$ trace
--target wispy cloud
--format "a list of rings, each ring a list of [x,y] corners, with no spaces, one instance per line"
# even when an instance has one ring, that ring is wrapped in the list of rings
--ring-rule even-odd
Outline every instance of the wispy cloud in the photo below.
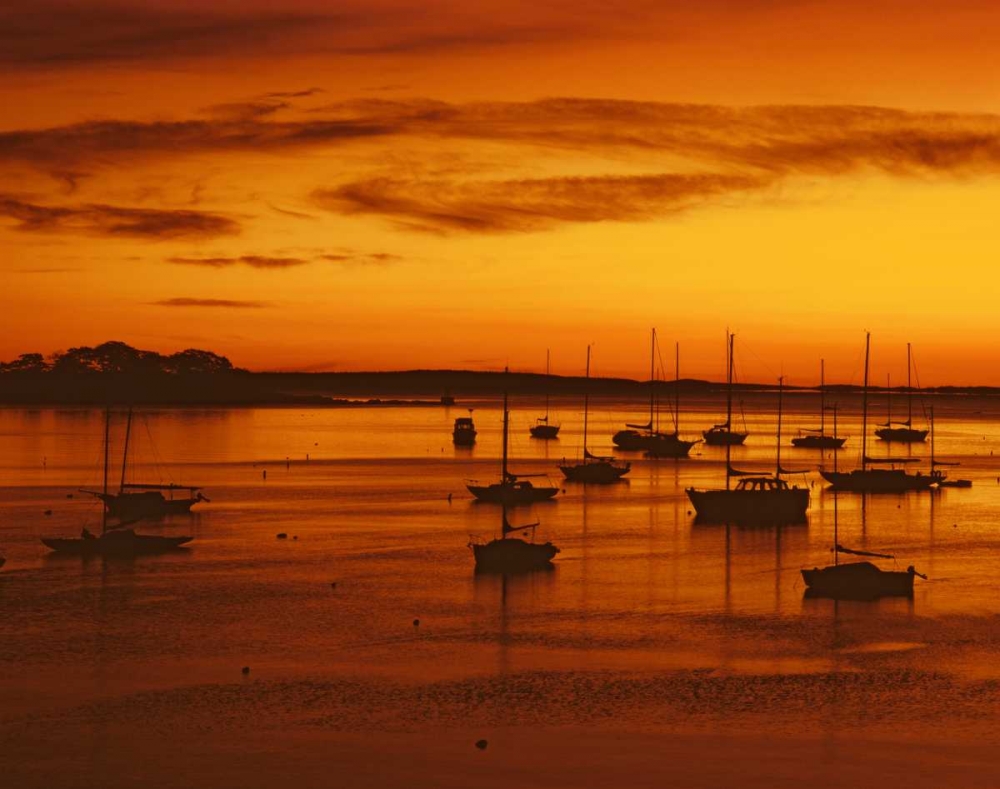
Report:
[[[541,230],[562,222],[591,222],[640,220],[693,207],[717,196],[763,188],[770,180],[755,176],[704,174],[690,175],[659,174],[642,176],[562,177],[538,179],[457,183],[440,181],[407,181],[396,179],[372,179],[351,183],[335,189],[318,191],[313,195],[319,205],[344,214],[370,214],[388,217],[415,229],[433,232],[508,232]]]
[[[243,309],[259,309],[272,306],[267,302],[248,300],[240,300],[205,298],[178,297],[151,302],[156,306],[188,308],[220,308]]]
[[[400,262],[404,260],[403,256],[391,253],[362,253],[350,250],[344,250],[336,252],[323,254],[319,256],[321,260],[346,265],[388,265]]]
[[[112,237],[121,236],[151,239],[204,238],[237,234],[241,228],[237,222],[219,214],[190,210],[154,209],[125,207],[102,204],[85,204],[73,206],[43,205],[22,200],[15,197],[0,195],[0,217],[15,220],[15,229],[26,232],[45,233],[71,233]]]
[[[302,258],[288,257],[278,257],[255,255],[245,255],[237,257],[214,257],[206,258],[172,257],[166,261],[173,264],[211,268],[226,268],[236,266],[245,266],[257,269],[285,269],[305,265],[311,261]]]
[[[847,106],[780,106],[734,107],[593,99],[560,98],[529,102],[454,104],[423,99],[393,101],[372,99],[329,104],[304,117],[275,120],[271,108],[285,103],[276,99],[226,105],[217,117],[146,122],[110,120],[0,133],[0,165],[41,168],[73,188],[77,172],[93,175],[108,167],[214,151],[261,152],[323,151],[360,142],[398,146],[401,141],[438,144],[445,139],[457,158],[453,170],[417,179],[409,162],[386,157],[372,165],[374,175],[357,175],[314,192],[314,203],[337,214],[386,216],[410,227],[434,231],[503,232],[540,229],[559,223],[647,218],[764,188],[801,176],[835,178],[879,174],[895,177],[987,177],[1000,175],[1000,115],[910,112],[888,108]],[[584,178],[563,176],[518,180],[506,169],[555,149],[599,174]],[[491,179],[477,174],[461,158],[482,142],[507,146],[509,156],[497,156]],[[23,229],[43,229],[47,224],[22,207],[16,212]],[[274,207],[274,211],[299,216],[299,212]]]

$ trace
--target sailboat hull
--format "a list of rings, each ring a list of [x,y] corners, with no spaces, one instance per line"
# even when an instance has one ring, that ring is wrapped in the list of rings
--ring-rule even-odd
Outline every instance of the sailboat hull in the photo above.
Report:
[[[892,443],[917,443],[924,442],[929,434],[929,430],[921,430],[903,427],[905,428],[882,428],[875,431],[875,435],[881,440]]]
[[[824,471],[820,472],[824,479],[836,490],[870,493],[896,493],[929,489],[938,480],[940,475],[910,474],[900,469],[870,469],[856,469],[848,472]]]
[[[529,428],[531,436],[538,439],[549,440],[557,438],[560,429],[559,425],[538,424]]]
[[[907,571],[883,571],[870,562],[856,562],[800,571],[807,587],[806,596],[842,599],[871,600],[883,597],[909,597],[913,595],[914,573]]]
[[[796,447],[810,449],[838,449],[842,448],[847,438],[836,437],[824,435],[806,435],[791,439],[791,444]]]
[[[191,536],[166,536],[137,534],[131,530],[122,529],[107,532],[99,537],[75,538],[41,538],[42,543],[54,551],[65,554],[84,555],[105,555],[130,556],[163,553],[179,548],[192,540]]]
[[[574,465],[560,465],[559,467],[567,480],[587,484],[610,484],[620,481],[630,470],[630,463],[619,464],[606,461],[596,461],[594,462],[586,462]]]
[[[707,430],[703,432],[703,437],[706,444],[712,446],[733,446],[742,445],[748,436],[748,434],[725,430]]]
[[[519,481],[513,484],[495,483],[491,485],[467,485],[467,489],[480,501],[508,506],[519,506],[548,500],[553,498],[558,492],[558,487],[537,487],[526,481]]]
[[[168,515],[189,513],[193,506],[201,501],[202,497],[192,497],[180,499],[169,499],[156,491],[147,492],[114,494],[97,494],[98,498],[102,500],[110,517],[126,520],[133,520],[143,518],[156,518]]]
[[[650,436],[646,449],[646,456],[653,458],[687,458],[696,442],[683,440],[673,434],[656,434]]]
[[[699,521],[709,523],[740,523],[783,524],[805,523],[810,498],[808,489],[793,487],[782,490],[703,490],[687,489],[687,494],[695,509]]]
[[[514,572],[538,569],[546,569],[552,567],[552,560],[560,551],[551,542],[541,543],[530,543],[520,539],[508,537],[503,539],[496,539],[487,543],[470,545],[474,556],[477,571],[486,572]]]

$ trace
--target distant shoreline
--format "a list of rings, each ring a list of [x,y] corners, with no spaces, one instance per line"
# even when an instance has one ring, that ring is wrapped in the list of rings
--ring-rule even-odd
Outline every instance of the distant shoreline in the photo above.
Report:
[[[103,373],[7,372],[0,374],[0,404],[27,406],[117,405],[200,406],[302,406],[332,408],[444,407],[443,397],[452,396],[459,407],[464,399],[500,396],[505,391],[514,396],[582,396],[586,392],[594,396],[610,396],[640,400],[649,399],[650,382],[621,378],[592,378],[524,373],[482,372],[455,370],[420,370],[385,372],[301,373],[259,373],[236,370],[214,373],[180,374],[162,373]],[[892,387],[889,391],[896,397],[907,393],[994,397],[1000,396],[1000,387],[944,387],[921,388]],[[680,395],[718,394],[725,391],[725,383],[694,379],[680,379]],[[737,393],[772,392],[778,388],[774,384],[745,383],[733,385]],[[860,394],[862,386],[826,384],[826,393]],[[657,381],[656,390],[661,399],[674,395],[675,381]],[[785,386],[787,393],[819,391],[817,386]],[[886,387],[869,387],[870,392],[885,394]]]

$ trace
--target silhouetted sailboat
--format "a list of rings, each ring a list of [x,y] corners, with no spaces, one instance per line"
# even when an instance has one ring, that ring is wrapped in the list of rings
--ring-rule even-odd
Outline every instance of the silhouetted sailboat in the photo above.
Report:
[[[825,414],[827,410],[825,403],[825,362],[821,358],[820,405],[820,426],[818,430],[804,430],[805,435],[801,435],[791,439],[791,444],[799,448],[820,449],[840,449],[847,439],[836,436],[836,406],[830,407],[834,412],[834,433],[831,437],[825,434]]]
[[[903,464],[918,461],[914,458],[881,458],[876,460],[867,456],[867,423],[870,347],[870,333],[866,333],[865,371],[864,376],[862,422],[862,467],[848,472],[820,470],[821,474],[835,489],[856,492],[885,493],[895,493],[916,490],[926,490],[941,479],[943,475],[915,473],[911,474],[902,469],[892,468],[868,468],[874,464]]]
[[[631,470],[630,463],[618,461],[614,458],[610,457],[597,456],[590,453],[587,447],[589,399],[589,379],[591,346],[587,346],[586,379],[584,400],[583,459],[581,463],[573,464],[568,464],[564,461],[560,469],[567,479],[571,481],[593,484],[610,484],[618,481]]]
[[[898,427],[894,427],[891,418],[891,389],[887,386],[887,422],[874,432],[879,439],[889,442],[904,443],[917,443],[925,441],[928,434],[928,430],[913,429],[912,425],[911,344],[907,342],[907,397],[908,405],[906,421],[897,423]]]
[[[100,535],[94,535],[84,527],[80,538],[41,538],[42,543],[56,552],[84,555],[118,555],[129,556],[160,553],[175,549],[193,540],[191,536],[166,536],[137,534],[133,529],[127,528],[134,520],[126,521],[113,526],[108,524],[109,508],[105,505],[102,509],[102,527]],[[110,439],[110,408],[105,413],[105,432],[103,489],[104,495],[108,495],[109,447]]]
[[[535,486],[525,477],[545,475],[516,475],[510,472],[508,468],[509,417],[507,391],[503,396],[503,418],[501,478],[499,482],[487,485],[481,485],[474,481],[467,484],[467,488],[478,500],[510,506],[528,504],[553,498],[558,492],[559,488],[551,486]]]
[[[650,435],[646,453],[648,457],[659,458],[687,458],[691,449],[697,442],[681,439],[679,435],[680,401],[679,356],[679,343],[675,343],[675,371],[674,394],[674,433],[664,433],[657,430]]]
[[[209,500],[202,494],[199,486],[172,484],[126,482],[126,477],[133,417],[133,412],[131,407],[128,412],[123,451],[120,485],[117,493],[109,492],[106,487],[104,491],[80,490],[102,500],[110,516],[124,520],[136,520],[144,518],[157,518],[172,514],[187,514],[196,503]],[[175,498],[174,494],[178,491],[188,492],[186,497]]]
[[[733,376],[733,351],[735,335],[730,333],[728,338],[727,389],[727,410],[725,423],[715,425],[707,431],[703,431],[703,437],[706,444],[714,446],[725,446],[742,445],[748,436],[747,432],[740,432],[732,430],[732,398]]]
[[[839,559],[840,554],[888,559],[894,559],[894,555],[848,549],[839,544],[837,509],[837,495],[835,491],[834,496],[834,565],[823,568],[803,569],[801,573],[806,586],[805,596],[855,600],[873,600],[883,597],[896,596],[907,597],[912,596],[915,575],[926,580],[928,576],[918,573],[912,565],[905,571],[886,571],[867,561],[840,564]]]
[[[696,511],[699,520],[712,523],[732,522],[737,523],[793,524],[805,522],[810,499],[808,488],[789,486],[781,474],[800,473],[783,469],[780,462],[783,377],[779,378],[777,432],[776,469],[773,476],[734,470],[730,462],[731,445],[726,444],[726,488],[721,490],[697,490],[689,487],[686,492]],[[741,477],[735,489],[730,488],[730,477]]]
[[[622,451],[643,451],[654,457],[686,457],[696,442],[684,441],[679,436],[679,344],[676,349],[676,368],[678,372],[675,382],[675,392],[674,433],[664,433],[659,431],[656,395],[656,372],[657,338],[656,329],[652,328],[651,335],[649,422],[641,425],[626,423],[626,429],[616,432],[612,438],[613,443]]]
[[[473,409],[468,409],[469,416],[456,418],[454,423],[453,432],[453,443],[457,446],[471,446],[475,444],[477,433],[472,417]]]
[[[538,439],[549,440],[557,438],[560,429],[560,425],[550,423],[549,404],[549,394],[548,390],[549,378],[550,353],[547,348],[546,357],[546,383],[545,406],[545,415],[536,419],[536,423],[529,428],[531,436]]]
[[[538,526],[538,522],[516,527],[510,525],[507,518],[507,509],[505,505],[502,510],[501,537],[484,543],[470,540],[469,545],[474,557],[476,570],[480,572],[499,572],[506,573],[549,568],[554,558],[561,550],[550,542],[534,543],[534,530]],[[529,541],[511,535],[531,529],[531,540]]]

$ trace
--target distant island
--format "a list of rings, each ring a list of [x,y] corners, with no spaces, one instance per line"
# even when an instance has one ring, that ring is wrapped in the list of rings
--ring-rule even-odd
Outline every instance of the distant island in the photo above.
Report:
[[[0,362],[0,405],[97,405],[114,404],[212,406],[311,406],[334,407],[440,406],[447,395],[456,399],[493,397],[505,390],[514,395],[582,396],[585,390],[594,395],[647,399],[650,382],[621,378],[585,378],[581,376],[548,376],[532,373],[449,370],[416,370],[392,372],[328,372],[324,373],[254,372],[234,367],[228,358],[206,350],[190,349],[169,355],[134,348],[123,342],[111,341],[92,347],[78,347],[50,355],[26,353],[9,362]],[[724,383],[682,378],[677,384],[684,394],[705,394],[724,391]],[[999,395],[997,387],[935,387],[918,391],[945,394]],[[737,383],[736,389],[746,392],[774,390],[774,384]],[[827,392],[860,392],[858,386],[827,384]],[[657,382],[664,397],[674,392],[675,381]],[[791,390],[812,391],[813,387],[785,387]],[[907,392],[906,387],[893,387],[892,392]]]

